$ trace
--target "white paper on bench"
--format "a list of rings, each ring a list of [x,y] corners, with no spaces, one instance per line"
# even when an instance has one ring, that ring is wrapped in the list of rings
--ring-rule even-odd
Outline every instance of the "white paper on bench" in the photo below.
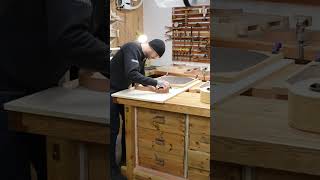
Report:
[[[136,100],[144,101],[149,102],[159,103],[163,103],[173,97],[185,91],[196,84],[200,82],[198,81],[196,81],[183,88],[171,88],[169,91],[169,93],[162,94],[149,91],[135,90],[137,89],[132,88],[117,92],[112,94],[112,97],[122,98]]]

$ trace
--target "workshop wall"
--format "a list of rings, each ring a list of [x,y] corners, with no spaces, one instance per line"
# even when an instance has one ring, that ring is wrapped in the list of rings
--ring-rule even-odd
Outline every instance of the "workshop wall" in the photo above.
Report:
[[[148,40],[152,40],[152,39],[156,38],[164,40],[166,39],[165,34],[166,31],[165,26],[171,26],[172,24],[171,19],[172,21],[172,8],[159,8],[153,0],[146,0],[148,1],[144,1],[143,5],[144,15],[143,19],[144,27],[144,33],[148,36]],[[155,61],[153,64],[156,65],[165,65],[172,64],[172,45],[171,41],[167,41],[166,44],[166,51],[165,53],[160,60]]]
[[[144,29],[144,33],[148,36],[149,40],[156,38],[158,38],[164,40],[166,39],[165,34],[166,30],[165,26],[167,26],[171,27],[172,25],[172,8],[159,8],[153,0],[147,0],[149,1],[144,1],[143,5],[144,15],[143,19]],[[153,65],[169,65],[173,63],[172,60],[172,42],[167,40],[166,45],[166,51],[162,58],[158,61],[153,62]],[[193,66],[199,66],[203,67],[205,66],[209,69],[210,69],[210,65],[209,64],[192,62],[182,62],[183,64],[187,64]]]
[[[313,23],[312,27],[309,28],[315,30],[320,30],[320,20],[319,22],[320,17],[319,12],[320,10],[320,6],[314,6],[299,4],[276,3],[268,2],[258,2],[254,0],[214,0],[214,8],[237,8],[237,9],[241,8],[245,11],[247,12],[258,13],[265,13],[272,14],[289,16],[290,18],[290,26],[295,27],[295,24],[294,15],[299,14],[299,15],[303,15],[312,16],[313,18]]]

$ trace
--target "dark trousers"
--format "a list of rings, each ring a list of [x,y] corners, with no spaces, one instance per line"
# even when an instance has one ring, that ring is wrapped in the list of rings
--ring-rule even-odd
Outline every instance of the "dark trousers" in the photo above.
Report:
[[[9,101],[20,97],[22,95],[16,95],[4,94],[0,92],[0,180],[31,180],[30,169],[31,162],[35,168],[37,172],[37,176],[39,180],[46,180],[46,160],[45,137],[40,136],[14,132],[8,129],[8,114],[3,108],[3,104]]]
[[[126,156],[125,137],[125,122],[124,105],[114,103],[111,97],[110,108],[110,116],[111,136],[111,167],[113,171],[119,169],[119,167],[116,162],[116,147],[117,135],[119,134],[120,122],[120,114],[121,116],[123,121],[122,128],[122,137],[121,141],[122,145],[122,151],[121,162],[125,162],[126,160]],[[118,92],[114,90],[112,91],[111,89],[111,94],[116,92]]]

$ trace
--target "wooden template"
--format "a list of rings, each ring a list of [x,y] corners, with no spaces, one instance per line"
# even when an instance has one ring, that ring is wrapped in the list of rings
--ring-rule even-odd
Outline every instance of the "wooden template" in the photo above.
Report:
[[[213,81],[218,82],[233,82],[242,79],[247,76],[273,63],[278,62],[283,58],[283,54],[273,54],[266,52],[251,51],[247,50],[230,48],[213,48],[213,56],[212,67]]]

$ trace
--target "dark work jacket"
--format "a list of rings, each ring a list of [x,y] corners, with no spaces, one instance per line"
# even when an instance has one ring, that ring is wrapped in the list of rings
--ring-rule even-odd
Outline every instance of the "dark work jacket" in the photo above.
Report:
[[[1,10],[0,15],[0,90],[5,88],[31,91],[35,91],[45,89],[56,85],[65,72],[73,65],[83,68],[99,71],[108,76],[110,75],[109,44],[109,2],[105,0],[34,0],[30,1],[12,0],[2,0],[5,5]]]
[[[133,83],[137,83],[147,86],[145,85],[157,86],[157,81],[151,78],[144,76],[145,74],[144,68],[145,62],[145,56],[142,50],[141,44],[132,42],[131,42],[122,46],[120,50],[114,56],[110,63],[111,73],[111,77],[110,81],[111,85],[111,88],[113,92],[126,89]]]

